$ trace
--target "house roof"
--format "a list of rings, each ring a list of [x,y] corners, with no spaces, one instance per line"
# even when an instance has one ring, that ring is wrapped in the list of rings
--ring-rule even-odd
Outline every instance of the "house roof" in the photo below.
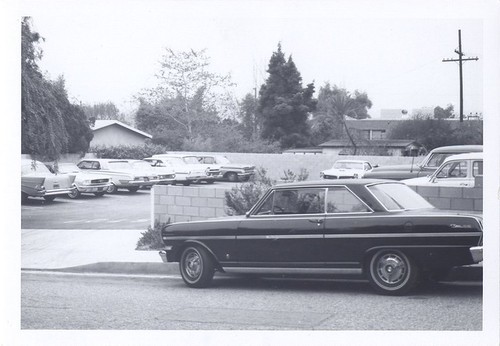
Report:
[[[403,121],[402,119],[366,119],[356,120],[346,119],[346,124],[348,128],[362,130],[387,130]]]
[[[402,141],[397,139],[393,140],[384,139],[386,140],[364,140],[355,144],[359,147],[386,147],[401,148],[405,148],[410,145],[414,144],[420,146],[416,141],[412,140],[403,139]],[[351,141],[343,139],[341,140],[331,140],[325,143],[319,144],[319,147],[335,147],[339,148],[352,147]]]
[[[143,136],[151,139],[152,137],[153,136],[145,132],[139,130],[126,124],[116,120],[96,120],[94,125],[92,128],[93,131],[95,131],[109,126],[116,125],[123,127],[129,130],[137,133]]]

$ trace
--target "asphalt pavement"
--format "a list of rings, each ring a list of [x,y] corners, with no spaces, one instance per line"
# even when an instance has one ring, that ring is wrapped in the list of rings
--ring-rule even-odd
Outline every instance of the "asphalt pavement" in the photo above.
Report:
[[[178,263],[163,263],[157,251],[135,250],[137,242],[144,230],[94,230],[56,229],[22,229],[21,234],[21,270],[56,271],[82,273],[138,274],[145,275],[155,275],[178,274]],[[482,264],[455,268],[446,280],[461,281],[482,281]]]

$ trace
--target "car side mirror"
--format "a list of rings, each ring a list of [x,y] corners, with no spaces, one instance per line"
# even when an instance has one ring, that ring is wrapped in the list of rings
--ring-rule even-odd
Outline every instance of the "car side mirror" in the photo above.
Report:
[[[246,218],[249,218],[250,216],[250,211],[247,211],[245,214]]]

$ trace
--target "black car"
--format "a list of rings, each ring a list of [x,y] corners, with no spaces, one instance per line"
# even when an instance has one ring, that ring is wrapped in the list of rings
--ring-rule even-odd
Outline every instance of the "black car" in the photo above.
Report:
[[[226,273],[249,273],[263,275],[361,275],[368,279],[373,287],[379,292],[387,294],[404,294],[416,286],[422,279],[446,274],[452,267],[476,263],[482,260],[482,217],[436,209],[410,188],[399,182],[383,180],[357,179],[306,182],[277,185],[269,190],[252,208],[246,215],[199,221],[169,224],[162,231],[162,238],[166,248],[160,254],[165,262],[179,262],[181,275],[189,287],[205,287],[209,285],[216,271]]]

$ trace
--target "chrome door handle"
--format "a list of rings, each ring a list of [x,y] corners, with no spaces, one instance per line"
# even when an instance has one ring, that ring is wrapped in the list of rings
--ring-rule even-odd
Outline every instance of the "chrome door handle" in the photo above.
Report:
[[[319,225],[323,223],[325,221],[322,219],[309,219],[308,221],[312,223],[315,223]]]

